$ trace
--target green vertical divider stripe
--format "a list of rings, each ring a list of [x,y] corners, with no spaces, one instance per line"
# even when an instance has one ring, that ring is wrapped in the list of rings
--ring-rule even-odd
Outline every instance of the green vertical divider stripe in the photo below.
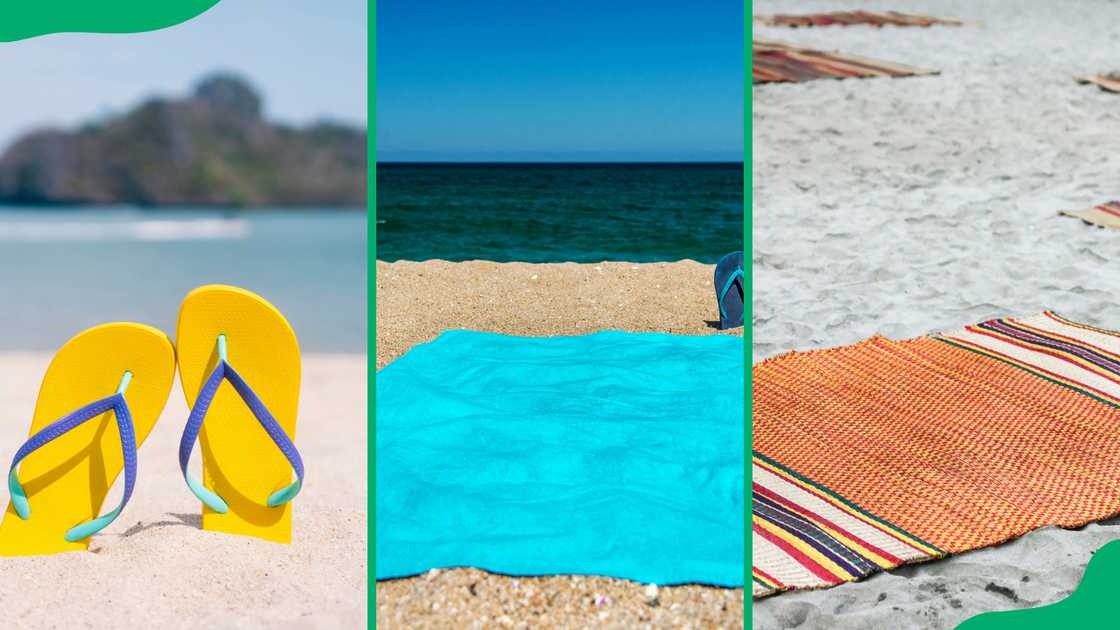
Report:
[[[743,101],[744,105],[743,136],[744,149],[743,198],[744,207],[743,222],[744,251],[751,266],[750,273],[744,273],[744,366],[750,365],[747,355],[752,342],[753,300],[753,245],[751,238],[751,228],[753,209],[751,194],[752,135],[751,131],[752,95],[750,80],[752,61],[751,37],[752,33],[752,0],[744,0],[743,21],[744,34]],[[745,520],[744,525],[745,556],[744,561],[744,616],[746,627],[751,627],[750,569],[752,553],[751,522],[751,505],[748,486],[744,490],[748,495],[744,501]],[[745,454],[752,452],[751,413],[752,405],[751,394],[751,370],[744,367],[744,377],[746,398],[744,408],[745,440],[744,458],[745,478],[751,479],[750,459]]]
[[[367,136],[368,156],[367,190],[368,198],[367,242],[368,251],[367,264],[367,320],[368,337],[370,346],[367,350],[367,398],[368,402],[367,415],[367,460],[368,464],[367,511],[367,545],[368,625],[372,628],[376,627],[376,584],[373,578],[376,574],[376,505],[375,501],[376,487],[376,415],[375,411],[376,393],[376,178],[376,45],[377,38],[376,23],[376,0],[369,0],[367,12],[367,72],[368,76],[367,113],[369,124]]]
[[[172,26],[194,18],[217,4],[219,0],[8,0],[0,4],[0,42],[9,42],[47,34],[67,32],[107,33],[132,33],[156,30]]]

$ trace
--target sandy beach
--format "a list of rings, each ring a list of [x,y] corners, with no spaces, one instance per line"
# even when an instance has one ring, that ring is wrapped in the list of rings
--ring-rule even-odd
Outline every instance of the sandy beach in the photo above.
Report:
[[[387,263],[377,262],[376,363],[379,369],[415,345],[434,339],[442,330],[461,328],[525,335],[579,334],[608,329],[669,332],[681,334],[742,334],[742,329],[720,333],[705,322],[718,319],[712,283],[713,266],[690,261],[640,264],[609,262],[594,264],[544,264],[440,261]],[[474,569],[437,570],[414,577],[376,583],[377,620],[380,628],[726,628],[743,628],[744,589],[686,586],[660,588],[651,599],[645,585],[605,577],[563,576],[520,578],[491,574]]]
[[[445,330],[458,328],[532,336],[584,334],[600,330],[655,331],[679,334],[742,334],[742,328],[721,332],[709,325],[719,320],[712,280],[714,266],[690,261],[639,264],[623,262],[534,264],[475,261],[460,263],[437,260],[421,262],[377,262],[376,363],[378,370],[416,344],[429,341]]]
[[[1024,315],[1050,308],[1065,316],[1120,330],[1120,234],[1057,215],[1060,209],[1087,207],[1119,197],[1120,96],[1075,83],[1073,76],[1120,70],[1114,51],[1120,6],[1103,0],[1066,5],[1038,1],[984,4],[939,0],[903,7],[886,2],[802,2],[756,1],[754,14],[813,12],[850,9],[901,10],[982,23],[963,27],[903,28],[836,27],[808,29],[754,27],[755,36],[941,70],[939,77],[828,81],[753,87],[753,360],[757,361],[783,352],[851,344],[875,334],[902,339],[999,316]],[[1048,527],[998,547],[901,569],[823,591],[779,595],[751,604],[755,628],[949,628],[979,612],[1036,606],[1059,600],[1076,588],[1092,551],[1120,534],[1116,525],[1094,524],[1075,532]]]
[[[366,356],[315,354],[303,356],[303,381],[296,443],[307,466],[306,483],[295,504],[291,546],[201,531],[200,504],[185,486],[178,467],[178,442],[188,411],[177,381],[162,417],[139,452],[139,477],[132,499],[117,521],[92,539],[91,552],[1,559],[5,578],[0,586],[7,628],[103,628],[120,626],[172,628],[365,628],[367,619]],[[0,353],[0,407],[6,420],[0,428],[0,459],[7,462],[24,439],[42,374],[51,358],[48,354]],[[122,482],[119,478],[107,501],[116,502]]]

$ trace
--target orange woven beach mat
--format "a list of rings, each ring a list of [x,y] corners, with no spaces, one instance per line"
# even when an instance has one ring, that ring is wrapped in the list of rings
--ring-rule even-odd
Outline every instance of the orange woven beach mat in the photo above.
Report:
[[[868,78],[875,77],[900,77],[938,74],[938,71],[837,53],[804,48],[774,41],[755,39],[752,43],[752,83],[789,82],[799,82],[817,79]]]
[[[908,26],[927,27],[935,25],[960,26],[964,23],[956,18],[942,18],[891,11],[879,12],[857,10],[801,15],[782,14],[765,16],[755,16],[755,21],[766,26],[786,27],[790,28],[841,25],[868,25],[876,27],[890,26]]]
[[[752,593],[757,597],[792,589],[828,587],[855,580],[884,569],[994,545],[1047,525],[1075,527],[1120,514],[1120,335],[1045,312],[1031,317],[992,320],[953,331],[904,341],[875,337],[852,346],[782,355],[753,366]]]

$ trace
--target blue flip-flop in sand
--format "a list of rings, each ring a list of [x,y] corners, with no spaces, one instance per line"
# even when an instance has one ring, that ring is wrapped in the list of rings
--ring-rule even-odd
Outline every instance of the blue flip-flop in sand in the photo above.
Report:
[[[744,264],[743,252],[739,251],[724,256],[717,263],[714,277],[717,300],[720,314],[719,329],[728,329],[742,326],[744,318],[744,287],[745,281],[743,268]]]

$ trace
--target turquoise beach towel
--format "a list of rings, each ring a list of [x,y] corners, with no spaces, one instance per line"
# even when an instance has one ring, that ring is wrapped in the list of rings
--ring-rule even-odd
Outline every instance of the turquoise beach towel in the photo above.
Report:
[[[742,338],[721,335],[685,336],[654,333],[601,332],[584,336],[533,338],[450,330],[429,344],[419,345],[378,373],[376,389],[376,579],[413,575],[435,568],[466,566],[512,575],[595,574],[659,584],[701,583],[736,587],[744,585],[744,348]]]

